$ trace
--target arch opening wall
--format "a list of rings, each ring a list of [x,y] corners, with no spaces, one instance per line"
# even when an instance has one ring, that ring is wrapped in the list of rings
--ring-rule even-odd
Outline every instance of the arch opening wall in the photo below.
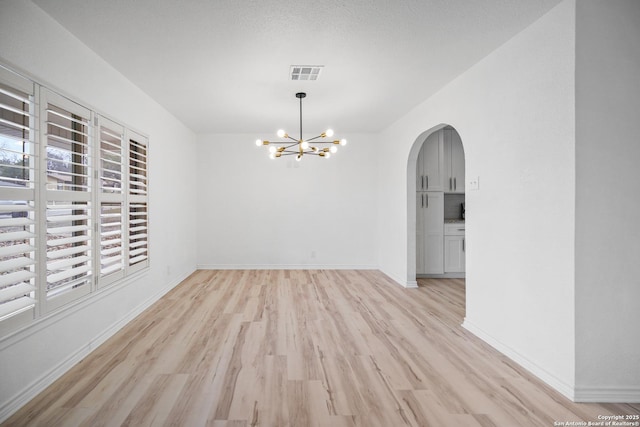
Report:
[[[572,396],[575,379],[574,326],[575,110],[574,92],[575,2],[565,1],[381,133],[381,139],[398,141],[392,148],[381,146],[380,158],[391,166],[380,170],[378,216],[379,263],[382,270],[405,286],[415,279],[415,269],[411,269],[409,212],[413,208],[407,181],[418,135],[445,122],[455,128],[464,143],[467,178],[480,177],[480,190],[466,192],[467,296],[466,327],[566,395]]]
[[[409,151],[407,166],[406,168],[407,172],[407,234],[407,278],[405,284],[406,287],[417,287],[416,274],[416,201],[415,197],[416,189],[416,178],[417,162],[418,156],[423,144],[430,135],[445,127],[447,124],[439,124],[421,133],[415,140]]]

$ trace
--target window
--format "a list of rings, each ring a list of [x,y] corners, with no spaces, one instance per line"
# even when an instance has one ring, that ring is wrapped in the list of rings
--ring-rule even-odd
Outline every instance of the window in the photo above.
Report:
[[[0,322],[12,325],[19,325],[33,318],[35,314],[36,296],[36,251],[37,241],[35,215],[35,166],[37,162],[35,138],[35,109],[34,84],[0,67],[0,310]]]
[[[148,233],[148,217],[147,138],[89,109],[0,66],[0,333],[28,323],[69,303],[124,278],[128,275],[149,266]]]
[[[133,135],[129,140],[129,213],[129,266],[139,268],[145,267],[148,263],[148,222],[147,199],[147,144],[146,139],[138,135]]]

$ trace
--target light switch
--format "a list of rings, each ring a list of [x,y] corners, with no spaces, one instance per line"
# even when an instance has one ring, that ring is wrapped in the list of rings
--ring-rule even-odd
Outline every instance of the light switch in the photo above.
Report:
[[[467,189],[470,190],[479,190],[479,177],[475,177],[467,179],[466,186]]]

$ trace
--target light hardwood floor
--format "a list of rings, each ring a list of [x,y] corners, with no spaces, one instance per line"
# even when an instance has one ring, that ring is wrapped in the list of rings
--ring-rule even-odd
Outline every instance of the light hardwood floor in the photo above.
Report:
[[[404,290],[377,271],[200,271],[195,273],[115,335],[3,424],[21,426],[140,426],[155,425],[236,427],[245,426],[553,426],[555,421],[597,421],[597,415],[640,414],[640,405],[612,404],[576,404],[569,401],[459,326],[464,318],[464,280],[420,280],[420,289]]]

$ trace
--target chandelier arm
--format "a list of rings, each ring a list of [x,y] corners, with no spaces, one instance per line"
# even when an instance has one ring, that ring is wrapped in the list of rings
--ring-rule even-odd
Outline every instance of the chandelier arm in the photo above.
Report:
[[[287,138],[291,140],[296,142],[296,143],[299,141],[294,138],[288,135],[287,134]]]
[[[313,141],[319,138],[320,138],[324,137],[321,135],[323,134],[316,136],[312,138],[305,140],[308,142]]]

